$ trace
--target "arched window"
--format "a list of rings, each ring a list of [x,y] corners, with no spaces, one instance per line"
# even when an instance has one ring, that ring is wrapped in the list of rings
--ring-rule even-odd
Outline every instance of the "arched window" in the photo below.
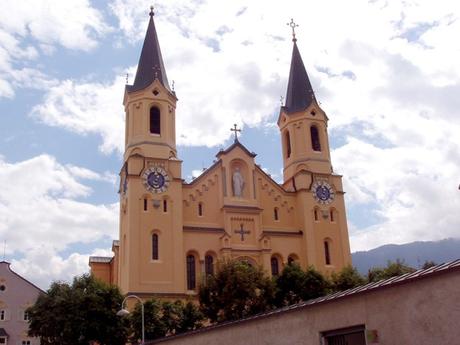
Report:
[[[279,263],[277,258],[276,257],[272,257],[271,260],[271,270],[272,276],[278,276],[279,274]]]
[[[155,134],[161,134],[161,121],[160,110],[156,107],[152,107],[150,110],[150,133]]]
[[[319,220],[318,210],[316,207],[314,210],[314,220],[317,221]]]
[[[143,207],[144,211],[147,211],[148,204],[148,200],[144,198],[143,203]]]
[[[158,234],[153,234],[152,237],[152,260],[158,260],[159,258],[159,241]]]
[[[325,240],[324,243],[324,247],[325,261],[326,265],[330,265],[331,264],[330,249],[330,244],[328,240]]]
[[[279,220],[278,208],[276,206],[274,209],[274,220],[277,221]]]
[[[205,272],[206,276],[210,275],[214,275],[214,259],[212,255],[206,255],[205,258]]]
[[[196,287],[196,278],[195,263],[195,259],[194,255],[187,255],[186,261],[187,277],[187,289],[190,290],[194,290]]]
[[[310,129],[311,138],[312,148],[315,151],[321,151],[321,147],[318,129],[316,126],[311,126]]]
[[[335,213],[334,209],[330,209],[330,220],[331,222],[335,222]]]
[[[295,259],[291,256],[289,256],[288,259],[288,265],[290,265],[294,263],[295,261]]]
[[[200,202],[198,205],[198,216],[203,216],[203,204]]]
[[[165,214],[168,210],[168,205],[167,200],[163,200],[163,212],[165,212]]]
[[[286,149],[286,157],[289,158],[291,154],[291,146],[290,135],[289,131],[286,131],[285,135]]]

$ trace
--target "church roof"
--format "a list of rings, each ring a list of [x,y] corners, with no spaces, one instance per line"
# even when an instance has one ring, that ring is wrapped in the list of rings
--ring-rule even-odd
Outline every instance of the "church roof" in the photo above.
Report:
[[[226,154],[232,150],[236,147],[240,147],[243,151],[251,157],[256,157],[257,155],[256,153],[252,152],[250,152],[243,144],[242,145],[238,139],[235,139],[233,144],[226,149],[224,150],[220,150],[216,155],[216,157],[218,157],[223,154]]]
[[[128,92],[138,91],[143,89],[150,85],[157,78],[163,86],[168,90],[171,91],[168,81],[162,57],[158,38],[153,18],[154,15],[152,6],[150,14],[150,18],[137,70],[133,85],[127,85],[126,87]]]
[[[288,85],[285,104],[283,108],[287,113],[291,113],[304,110],[314,102],[315,98],[313,90],[306,70],[296,43],[296,39],[294,38],[293,48]]]

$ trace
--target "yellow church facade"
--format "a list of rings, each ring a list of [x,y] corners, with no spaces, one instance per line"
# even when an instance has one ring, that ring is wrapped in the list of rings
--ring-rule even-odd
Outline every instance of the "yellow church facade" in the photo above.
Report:
[[[118,285],[123,292],[145,297],[181,298],[195,294],[204,275],[214,273],[217,261],[228,259],[244,260],[253,265],[261,265],[269,275],[277,275],[289,262],[297,262],[303,269],[311,265],[327,275],[351,263],[342,178],[332,171],[327,129],[328,118],[316,100],[294,37],[290,74],[285,105],[281,107],[278,122],[283,152],[283,183],[277,183],[255,163],[256,154],[248,150],[239,140],[236,125],[234,129],[234,143],[228,148],[217,153],[215,163],[190,183],[184,181],[181,168],[182,162],[177,155],[175,126],[177,96],[169,86],[151,11],[149,23],[134,83],[126,86],[124,101],[126,122],[124,162],[120,174],[120,226],[119,239],[113,242],[113,257],[90,257],[90,267],[93,275],[107,282]]]

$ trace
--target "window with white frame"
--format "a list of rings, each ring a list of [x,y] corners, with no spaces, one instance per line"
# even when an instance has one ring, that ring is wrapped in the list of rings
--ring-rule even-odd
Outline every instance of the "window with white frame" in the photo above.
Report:
[[[6,319],[6,311],[5,309],[1,309],[0,312],[0,321],[5,321]]]
[[[5,337],[0,337],[0,344],[7,344],[7,338]]]

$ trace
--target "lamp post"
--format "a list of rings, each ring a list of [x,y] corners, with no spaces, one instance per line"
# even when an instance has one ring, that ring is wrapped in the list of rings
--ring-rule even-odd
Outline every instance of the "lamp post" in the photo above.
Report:
[[[124,305],[127,299],[131,298],[135,298],[136,299],[140,302],[141,306],[142,326],[142,341],[141,345],[145,343],[145,338],[144,319],[144,305],[143,301],[137,296],[135,295],[127,295],[122,302],[121,307],[121,309],[115,314],[118,316],[123,317],[131,313],[128,310],[124,308]]]

